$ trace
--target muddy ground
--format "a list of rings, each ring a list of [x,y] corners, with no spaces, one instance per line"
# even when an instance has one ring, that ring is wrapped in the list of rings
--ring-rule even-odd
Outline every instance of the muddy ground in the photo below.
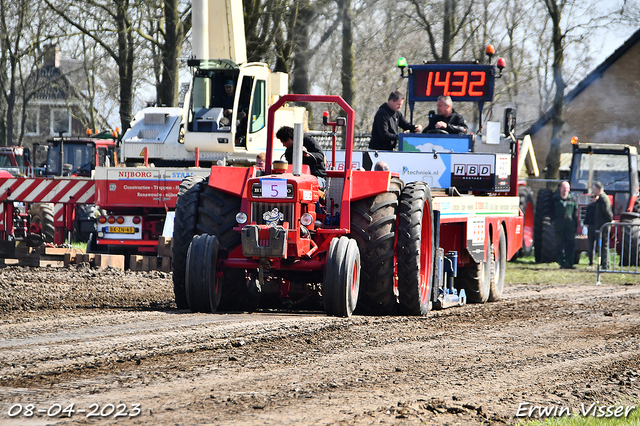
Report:
[[[392,424],[397,425],[513,424],[522,419],[516,414],[539,415],[536,407],[574,412],[595,407],[636,405],[640,400],[640,284],[595,285],[564,280],[555,284],[507,284],[503,301],[433,312],[426,317],[354,317],[350,319],[327,318],[320,312],[261,312],[250,314],[194,314],[173,308],[171,274],[124,272],[71,267],[58,269],[14,267],[0,268],[0,424],[180,424],[245,425],[327,424],[348,425]]]

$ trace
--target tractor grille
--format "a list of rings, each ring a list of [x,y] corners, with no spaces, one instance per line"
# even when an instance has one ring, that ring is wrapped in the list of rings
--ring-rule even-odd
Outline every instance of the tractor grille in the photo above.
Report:
[[[255,221],[258,225],[264,225],[269,224],[263,215],[268,212],[273,212],[276,208],[278,213],[282,213],[284,216],[284,220],[278,220],[277,224],[280,225],[285,222],[293,223],[294,215],[294,209],[295,205],[292,203],[271,203],[251,202],[251,221]]]

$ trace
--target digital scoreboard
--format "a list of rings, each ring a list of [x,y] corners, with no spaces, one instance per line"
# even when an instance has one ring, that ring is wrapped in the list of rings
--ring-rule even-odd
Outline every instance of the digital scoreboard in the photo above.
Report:
[[[438,97],[442,95],[451,97],[453,101],[466,101],[487,102],[492,100],[494,87],[495,71],[493,65],[469,64],[426,64],[409,66],[410,70],[409,79],[410,88],[409,93],[409,102],[422,101],[436,101]]]

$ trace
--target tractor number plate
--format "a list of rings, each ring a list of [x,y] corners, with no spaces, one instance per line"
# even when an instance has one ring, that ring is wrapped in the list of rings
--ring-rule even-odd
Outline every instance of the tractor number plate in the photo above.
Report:
[[[111,227],[107,227],[107,232],[109,233],[130,234],[134,234],[135,232],[135,228],[133,227],[117,227],[109,226]]]

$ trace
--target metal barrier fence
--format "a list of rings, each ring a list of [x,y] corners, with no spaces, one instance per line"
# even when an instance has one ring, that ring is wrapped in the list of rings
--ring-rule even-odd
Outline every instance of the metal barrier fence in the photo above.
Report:
[[[600,229],[599,234],[595,241],[597,245],[597,285],[601,284],[600,277],[600,273],[613,273],[640,274],[640,221],[635,222],[612,222],[604,224]]]

